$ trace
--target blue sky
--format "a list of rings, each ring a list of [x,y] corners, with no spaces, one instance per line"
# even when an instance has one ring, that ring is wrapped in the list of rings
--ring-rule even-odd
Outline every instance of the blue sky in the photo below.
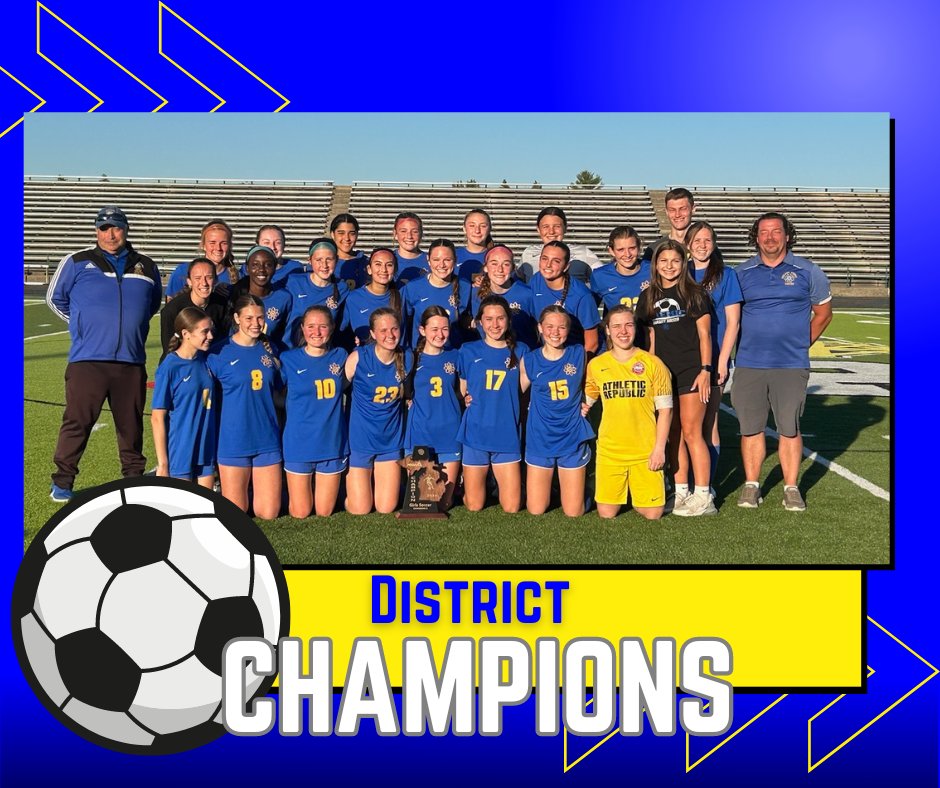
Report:
[[[358,180],[413,181],[451,181],[568,183],[583,169],[599,172],[606,184],[639,185],[655,188],[678,185],[889,187],[889,115],[882,113],[678,114],[485,114],[371,114],[256,113],[62,114],[42,112],[26,117],[25,173],[32,175],[94,175],[211,178],[330,180],[340,184]]]

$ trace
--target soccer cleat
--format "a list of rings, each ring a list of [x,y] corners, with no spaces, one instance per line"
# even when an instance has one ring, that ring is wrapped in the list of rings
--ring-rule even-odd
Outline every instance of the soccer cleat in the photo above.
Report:
[[[73,490],[61,487],[60,487],[54,483],[51,485],[50,496],[51,500],[57,503],[67,503],[73,499]]]
[[[784,488],[783,503],[784,508],[788,511],[806,511],[806,505],[802,496],[798,488],[794,486],[788,486]]]
[[[763,499],[760,494],[760,488],[756,486],[746,484],[743,488],[738,499],[737,506],[745,508],[756,508],[761,504]]]
[[[677,504],[672,513],[677,516],[686,516],[690,517],[717,514],[717,510],[714,504],[712,496],[708,493],[698,492],[693,492],[682,500],[681,504]]]

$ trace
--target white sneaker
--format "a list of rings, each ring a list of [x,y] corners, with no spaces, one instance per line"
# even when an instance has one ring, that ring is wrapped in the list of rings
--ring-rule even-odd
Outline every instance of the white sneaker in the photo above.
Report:
[[[684,507],[686,502],[692,493],[691,490],[682,493],[678,492],[674,492],[668,496],[664,508],[664,514],[674,513],[676,509]]]
[[[691,517],[696,516],[717,514],[717,510],[714,505],[713,498],[710,493],[694,492],[685,498],[681,506],[677,505],[673,511],[673,515]]]

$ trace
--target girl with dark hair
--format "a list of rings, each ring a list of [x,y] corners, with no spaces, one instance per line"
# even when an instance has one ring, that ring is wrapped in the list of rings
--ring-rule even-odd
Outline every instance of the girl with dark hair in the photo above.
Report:
[[[670,239],[660,243],[653,251],[651,285],[641,294],[636,313],[642,323],[649,327],[650,351],[663,361],[671,373],[673,391],[678,404],[674,410],[669,445],[669,456],[675,484],[675,499],[673,513],[679,516],[697,516],[717,513],[709,487],[709,454],[703,435],[703,422],[714,379],[711,332],[711,303],[707,293],[689,275],[685,246]],[[694,492],[689,489],[689,459],[696,482]]]
[[[291,294],[283,288],[274,288],[272,284],[277,264],[277,258],[274,250],[263,246],[254,246],[247,252],[245,266],[248,275],[239,281],[231,288],[230,303],[233,304],[245,294],[250,294],[260,299],[263,305],[265,320],[262,333],[280,352],[288,348],[285,340],[289,317],[291,313],[293,300]],[[229,332],[234,331],[233,319],[229,316],[228,320]]]
[[[423,277],[429,270],[427,254],[421,251],[420,246],[423,235],[423,223],[421,219],[416,213],[408,211],[400,213],[396,216],[392,235],[396,245],[394,252],[398,263],[398,274],[399,282],[402,286],[415,279]]]
[[[349,469],[346,482],[346,512],[357,515],[368,514],[374,506],[379,513],[392,513],[397,506],[401,482],[401,465],[404,425],[403,392],[412,355],[400,346],[401,330],[400,317],[393,309],[383,307],[374,311],[370,318],[370,342],[350,353],[345,365],[345,377],[353,383],[349,417]]]
[[[329,348],[334,326],[332,315],[326,305],[314,305],[307,309],[301,320],[301,330],[306,345],[286,352],[281,358],[284,381],[287,388],[286,406],[287,418],[283,436],[283,450],[291,517],[306,518],[314,509],[317,516],[329,516],[335,508],[342,476],[348,465],[348,447],[346,423],[343,408],[343,389],[346,382],[344,371],[347,354],[342,348]]]
[[[351,290],[364,286],[368,280],[366,269],[368,261],[366,256],[362,251],[355,249],[360,231],[360,226],[356,217],[349,213],[342,213],[335,216],[330,223],[329,230],[330,235],[337,247],[338,257],[338,277],[344,281]]]
[[[200,257],[194,259],[187,267],[186,287],[179,295],[164,306],[160,313],[162,354],[160,360],[166,357],[171,339],[174,335],[176,318],[186,308],[195,307],[205,312],[212,321],[216,338],[220,340],[224,337],[224,329],[228,308],[228,304],[224,296],[214,291],[216,276],[214,264],[208,258]]]
[[[420,316],[427,307],[434,305],[443,307],[450,315],[450,334],[447,347],[459,347],[462,340],[460,321],[463,314],[469,309],[470,295],[470,286],[468,282],[459,279],[455,271],[456,251],[453,243],[446,239],[437,239],[431,243],[428,251],[429,273],[408,283],[402,292],[406,325],[411,326],[409,347],[415,347],[418,343]]]
[[[197,481],[200,486],[211,488],[214,481],[216,425],[212,407],[214,382],[206,363],[206,354],[213,340],[213,322],[206,313],[196,307],[186,307],[176,317],[167,355],[157,368],[153,393],[151,422],[157,460],[156,475]]]
[[[530,346],[536,345],[534,308],[530,286],[514,277],[515,267],[512,251],[506,245],[496,244],[485,253],[483,272],[472,287],[470,302],[470,314],[477,314],[481,300],[491,295],[501,295],[509,303],[512,314],[511,324],[516,338]],[[484,335],[481,326],[476,326],[482,339]]]
[[[456,252],[458,275],[462,280],[470,281],[483,268],[484,256],[493,243],[491,233],[492,222],[488,213],[484,209],[476,208],[466,214],[463,223],[463,227],[466,241],[465,245],[457,247]]]
[[[720,441],[717,416],[724,386],[729,378],[732,354],[738,338],[743,297],[735,271],[725,266],[721,252],[717,247],[717,238],[713,228],[708,222],[698,221],[692,223],[687,230],[685,240],[691,255],[690,270],[694,278],[711,297],[713,308],[711,328],[712,346],[712,358],[716,360],[716,376],[703,423],[703,430],[710,457],[710,479],[714,480],[720,449]]]
[[[464,502],[467,510],[479,511],[485,506],[487,474],[491,466],[499,489],[500,504],[505,512],[518,512],[521,501],[521,452],[520,357],[529,350],[528,346],[516,342],[511,326],[511,310],[504,297],[492,295],[482,300],[476,319],[484,331],[484,339],[466,344],[459,350],[458,363],[461,391],[467,406],[460,423],[458,438],[463,447]]]
[[[232,252],[233,236],[231,227],[222,219],[212,219],[202,227],[200,241],[200,252],[212,262],[216,269],[216,287],[220,289],[223,296],[227,297],[228,292],[227,287],[239,280],[239,274]],[[189,263],[182,263],[174,269],[168,280],[165,294],[168,301],[184,289]]]
[[[339,324],[342,318],[340,311],[349,292],[346,282],[338,279],[334,276],[337,263],[337,246],[330,238],[317,238],[309,246],[309,261],[310,273],[303,276],[296,275],[288,278],[286,286],[293,299],[292,311],[289,319],[288,334],[292,346],[299,346],[303,343],[300,331],[300,323],[303,315],[310,306],[321,304],[326,305],[330,310],[335,324]]]
[[[244,294],[233,303],[233,315],[236,331],[227,341],[213,349],[208,358],[209,369],[219,382],[222,398],[219,428],[218,465],[222,494],[245,512],[249,507],[249,482],[253,489],[252,505],[256,518],[273,519],[278,516],[281,502],[281,442],[273,395],[282,385],[279,361],[271,345],[262,335],[265,321],[263,301],[255,295]]]
[[[539,314],[549,305],[560,305],[573,317],[569,339],[570,343],[583,345],[589,356],[598,351],[599,341],[597,327],[600,321],[597,305],[591,292],[584,284],[570,275],[570,251],[567,245],[560,241],[550,241],[544,245],[539,261],[539,272],[534,275],[530,282],[535,313]]]
[[[457,437],[461,416],[461,405],[457,390],[458,386],[457,365],[458,351],[445,349],[450,329],[450,318],[447,310],[439,306],[430,306],[422,313],[419,325],[420,338],[415,349],[414,358],[406,386],[406,396],[409,400],[404,444],[406,456],[410,456],[416,446],[428,446],[433,450],[446,471],[448,482],[439,506],[445,510],[450,507],[456,481],[459,477],[461,462],[461,447]]]
[[[526,354],[521,360],[520,381],[523,393],[531,387],[531,398],[527,417],[525,459],[527,470],[527,510],[533,514],[542,514],[548,509],[553,477],[557,465],[562,509],[568,517],[578,517],[584,513],[586,469],[592,455],[589,442],[594,436],[594,431],[581,413],[581,401],[586,365],[584,346],[567,344],[572,317],[560,306],[550,305],[541,312],[538,327],[543,345]]]
[[[349,292],[344,305],[341,328],[344,333],[344,342],[350,347],[362,345],[369,341],[370,319],[373,312],[378,308],[389,307],[402,317],[402,297],[395,279],[397,268],[397,261],[391,249],[379,247],[372,250],[365,268],[367,279],[366,284]],[[350,331],[354,336],[354,340],[346,342]]]
[[[536,221],[536,227],[542,243],[529,245],[522,253],[519,268],[519,276],[528,282],[538,269],[540,257],[544,244],[553,241],[563,241],[568,228],[567,216],[561,207],[549,206],[541,210]],[[602,262],[595,253],[583,244],[569,244],[572,276],[585,285],[589,284],[591,271],[601,266]]]

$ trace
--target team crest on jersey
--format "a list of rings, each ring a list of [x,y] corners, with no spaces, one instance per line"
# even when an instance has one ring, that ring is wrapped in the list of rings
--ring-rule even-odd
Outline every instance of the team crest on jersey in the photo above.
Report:
[[[325,302],[326,306],[332,310],[338,309],[338,302],[333,296],[329,296]]]
[[[631,369],[632,372],[637,375],[642,375],[645,371],[645,366],[642,361],[638,361],[634,363]]]
[[[402,377],[400,373],[401,372],[396,371],[394,376],[396,381],[397,382],[401,382],[403,378]]]
[[[335,376],[338,376],[340,372],[341,368],[339,364],[334,362],[329,365],[330,372]]]
[[[510,366],[511,360],[511,356],[507,356],[504,363],[507,368],[507,370]]]
[[[783,274],[782,277],[784,284],[791,286],[795,285],[798,278],[797,272],[788,271]]]
[[[135,264],[134,269],[134,273],[140,275],[144,274],[144,269],[143,265],[139,262]]]
[[[276,320],[280,314],[280,310],[275,307],[269,307],[266,312],[266,316],[268,320]]]
[[[554,303],[555,306],[559,306],[564,307],[564,302],[561,300],[556,300]]]
[[[521,311],[521,304],[518,302],[513,302],[509,304],[509,305],[512,312],[517,313]]]
[[[567,363],[563,368],[564,374],[571,376],[577,374],[577,367],[571,363]]]
[[[458,301],[456,297],[452,294],[448,299],[448,304],[451,306],[456,308],[458,304]]]
[[[444,372],[449,375],[454,374],[456,369],[455,366],[452,362],[449,361],[444,363],[443,368]]]
[[[262,355],[261,360],[262,364],[267,367],[273,367],[273,360],[270,356],[266,355]]]
[[[646,289],[650,286],[650,284],[649,280],[645,280],[647,281],[642,282],[640,286],[640,288],[641,292]]]

